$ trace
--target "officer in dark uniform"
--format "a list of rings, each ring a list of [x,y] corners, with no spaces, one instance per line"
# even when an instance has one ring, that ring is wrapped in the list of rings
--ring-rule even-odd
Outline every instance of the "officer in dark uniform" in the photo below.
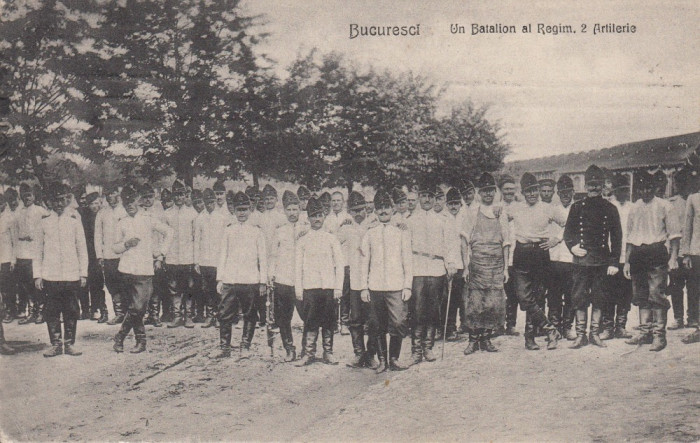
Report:
[[[574,267],[572,297],[573,307],[576,311],[576,338],[571,348],[576,349],[586,345],[587,307],[592,303],[591,325],[589,339],[592,344],[602,347],[607,347],[599,336],[599,328],[605,300],[607,276],[613,276],[619,272],[618,265],[621,251],[622,231],[619,215],[616,207],[602,197],[602,190],[605,180],[605,173],[595,165],[590,165],[585,174],[587,197],[573,204],[568,217],[563,237],[574,258]]]

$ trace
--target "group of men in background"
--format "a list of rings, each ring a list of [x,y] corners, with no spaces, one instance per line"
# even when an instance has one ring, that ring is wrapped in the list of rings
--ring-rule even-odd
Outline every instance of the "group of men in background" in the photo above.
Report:
[[[47,323],[52,347],[43,355],[81,355],[74,347],[78,318],[119,326],[113,350],[122,353],[124,340],[133,328],[137,353],[146,351],[146,326],[219,328],[220,348],[215,358],[230,357],[233,326],[243,319],[239,357],[248,358],[256,326],[278,327],[287,360],[305,366],[316,361],[316,345],[320,331],[324,363],[333,364],[334,332],[351,336],[354,357],[348,366],[374,368],[379,372],[404,369],[399,363],[402,339],[410,334],[412,364],[435,360],[433,348],[437,339],[455,340],[468,333],[467,356],[479,350],[497,351],[491,340],[496,335],[516,335],[517,305],[526,313],[525,348],[537,350],[536,336],[547,335],[547,349],[555,349],[563,335],[578,349],[588,343],[604,347],[606,339],[627,338],[630,344],[650,343],[657,352],[666,346],[667,311],[672,305],[675,321],[671,328],[698,327],[698,299],[700,295],[700,201],[698,171],[688,166],[675,173],[675,194],[667,201],[665,174],[635,173],[638,201],[632,202],[629,176],[621,173],[610,177],[593,164],[585,173],[586,193],[576,200],[572,178],[562,174],[558,180],[540,180],[525,172],[519,182],[522,199],[517,199],[516,179],[506,175],[497,180],[489,173],[446,190],[428,178],[407,192],[401,189],[378,190],[370,203],[360,192],[338,192],[284,191],[280,209],[277,190],[271,185],[233,193],[218,180],[211,189],[192,190],[179,180],[160,192],[160,204],[151,185],[105,186],[102,196],[56,183],[43,190],[24,183],[0,196],[0,274],[4,323]],[[294,344],[291,323],[295,308],[304,323],[300,356]],[[640,327],[635,337],[625,328],[632,303],[639,307]],[[112,318],[105,302],[105,286],[112,298]],[[0,334],[1,353],[13,352]],[[700,341],[697,329],[684,342]],[[688,313],[684,320],[684,287],[687,291]]]

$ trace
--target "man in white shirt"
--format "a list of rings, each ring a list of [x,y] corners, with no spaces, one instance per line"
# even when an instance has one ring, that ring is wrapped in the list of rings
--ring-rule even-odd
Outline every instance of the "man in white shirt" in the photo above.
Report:
[[[308,201],[311,197],[311,193],[309,189],[304,185],[300,185],[297,190],[296,194],[299,200],[299,206],[300,214],[299,219],[302,223],[307,224],[308,220],[306,209]]]
[[[459,338],[457,334],[457,314],[459,311],[460,317],[460,321],[466,329],[466,320],[462,294],[464,287],[464,280],[462,277],[464,269],[464,263],[460,252],[461,248],[461,241],[460,234],[466,209],[463,207],[461,194],[457,188],[450,188],[447,193],[446,198],[447,211],[442,211],[445,213],[448,236],[447,245],[448,250],[453,256],[452,260],[456,265],[456,274],[449,284],[452,284],[451,294],[449,306],[447,306],[447,294],[444,295],[441,305],[441,325],[447,320],[447,340],[456,340]]]
[[[166,257],[168,282],[168,293],[172,303],[172,309],[173,319],[167,328],[175,328],[183,326],[187,328],[193,328],[194,324],[192,320],[194,279],[193,280],[194,264],[194,223],[197,213],[194,209],[185,205],[186,193],[186,186],[177,179],[172,186],[174,206],[164,212],[165,223],[174,230],[174,236],[172,244]]]
[[[8,290],[11,286],[12,278],[12,270],[15,264],[14,247],[14,239],[13,221],[10,213],[6,210],[6,199],[4,194],[0,193],[0,319],[5,319],[5,313],[15,305],[10,303],[9,297],[12,292]],[[15,350],[6,344],[2,322],[0,322],[0,354],[5,355],[15,354]],[[4,297],[8,298],[7,302]]]
[[[465,208],[471,207],[474,202],[476,194],[476,190],[473,181],[467,179],[462,180],[462,185],[460,189],[460,194],[464,200],[464,204]]]
[[[688,310],[688,326],[692,327],[694,326],[696,330],[682,340],[683,343],[688,344],[700,342],[700,328],[698,325],[698,318],[700,311],[698,307],[700,300],[700,174],[698,170],[693,168],[688,171],[690,187],[693,193],[688,197],[686,207],[682,243],[682,250],[684,254],[683,265],[690,272],[690,276],[687,282]]]
[[[681,235],[681,229],[676,219],[671,213],[671,206],[665,201],[655,196],[656,184],[653,176],[646,171],[636,173],[639,182],[640,198],[631,209],[628,220],[626,258],[623,270],[626,277],[631,278],[633,287],[633,304],[639,307],[640,324],[639,334],[626,342],[633,345],[645,344],[651,341],[650,351],[660,351],[666,347],[666,334],[667,312],[670,307],[665,291],[669,271],[678,268],[678,254]],[[670,257],[666,245],[666,241],[670,241]]]
[[[407,194],[407,210],[408,208],[409,215],[413,213],[417,207],[418,205],[418,193],[412,190],[408,190],[410,191]]]
[[[392,222],[396,224],[399,223],[403,223],[413,214],[408,209],[408,203],[407,196],[402,189],[398,188],[394,188],[391,193],[392,199],[394,203],[394,215],[392,218]]]
[[[7,309],[6,315],[2,322],[6,323],[10,323],[22,313],[26,311],[26,299],[18,297],[15,267],[13,263],[12,268],[8,270],[7,274],[3,280],[4,284],[2,291]],[[13,188],[8,188],[4,194],[7,205],[6,209],[0,214],[0,217],[4,218],[5,222],[9,227],[11,234],[13,249],[12,254],[16,262],[16,250],[18,246],[17,233],[17,221],[18,209],[20,204],[17,191]]]
[[[43,216],[36,232],[36,247],[35,258],[32,262],[33,267],[34,285],[38,291],[45,291],[46,295],[45,312],[51,346],[43,355],[48,358],[63,354],[77,356],[83,354],[72,347],[75,343],[77,324],[80,313],[78,302],[78,290],[86,286],[88,270],[88,256],[85,237],[82,225],[74,211],[66,211],[67,204],[70,200],[70,190],[67,186],[57,183],[49,187],[53,211]],[[63,341],[61,327],[61,315],[63,319]]]
[[[328,364],[338,364],[333,355],[333,337],[336,320],[336,306],[341,296],[344,276],[344,261],[340,244],[336,236],[322,229],[325,218],[324,207],[319,200],[311,198],[306,207],[311,230],[298,241],[295,258],[295,293],[297,300],[303,300],[304,335],[306,343],[306,354],[296,365],[303,366],[314,362],[319,328],[321,328],[323,352],[323,361]]]
[[[250,347],[254,334],[258,314],[255,304],[256,297],[265,297],[268,276],[267,255],[264,235],[259,227],[253,225],[248,221],[251,204],[249,197],[243,191],[233,194],[230,190],[227,196],[227,203],[235,214],[236,220],[229,223],[225,228],[217,266],[217,291],[221,297],[217,313],[220,326],[220,351],[214,358],[225,358],[231,356],[231,343],[232,325],[238,314],[239,305],[242,310],[244,321],[240,346],[240,359],[250,358]]]
[[[381,189],[373,197],[379,223],[370,228],[362,238],[360,250],[360,264],[361,298],[364,303],[369,302],[370,308],[369,337],[377,341],[379,360],[376,372],[381,373],[388,370],[397,371],[405,369],[399,363],[402,341],[409,331],[407,302],[411,299],[412,275],[413,263],[410,232],[396,227],[391,222],[394,210],[390,195]],[[390,336],[387,347],[387,332]]]
[[[509,273],[511,277],[504,285],[506,296],[506,322],[505,335],[514,336],[518,336],[520,333],[515,330],[517,318],[518,302],[515,286],[515,282],[513,266],[513,251],[515,246],[514,233],[514,224],[512,220],[509,223],[509,232],[511,236],[508,242],[512,245],[509,251],[509,256],[507,264]],[[507,208],[515,202],[516,186],[515,179],[509,175],[503,175],[499,181],[499,187],[502,198],[502,205],[507,213]]]
[[[107,202],[98,212],[95,219],[94,243],[97,261],[103,272],[106,287],[110,294],[112,299],[114,317],[107,322],[108,325],[120,324],[123,320],[126,313],[126,306],[122,299],[123,291],[121,284],[121,277],[118,271],[119,255],[112,250],[116,233],[116,227],[119,220],[126,215],[124,208],[119,202],[119,190],[116,184],[104,186],[104,192]]]
[[[219,179],[214,184],[212,188],[216,199],[216,210],[224,214],[228,214],[228,209],[226,203],[226,189],[223,181]]]
[[[437,187],[433,183],[424,182],[419,189],[420,208],[416,210],[406,222],[412,235],[413,269],[412,297],[409,306],[412,322],[412,355],[413,365],[424,360],[430,362],[437,360],[432,352],[437,329],[440,325],[440,302],[449,278],[453,277],[456,271],[456,264],[452,262],[448,250],[445,218],[435,213],[433,209]]]
[[[684,320],[685,310],[684,301],[686,285],[691,276],[691,270],[687,269],[682,263],[684,252],[682,246],[679,252],[679,267],[669,273],[669,284],[666,292],[671,296],[671,303],[674,315],[675,323],[668,326],[668,330],[682,329],[684,326]],[[683,229],[685,222],[685,214],[688,196],[691,194],[691,187],[689,170],[685,168],[677,172],[674,178],[674,182],[676,194],[668,199],[672,209],[671,215],[678,220],[681,229],[681,234],[684,234]],[[692,298],[688,299],[688,322],[692,319],[697,323],[697,310],[695,306],[691,306]]]
[[[258,214],[257,224],[263,232],[266,244],[266,250],[268,254],[268,263],[272,253],[276,230],[288,222],[284,214],[277,208],[278,198],[277,190],[271,184],[266,184],[263,189],[262,196],[265,208],[264,212]],[[258,310],[259,324],[263,327],[266,323],[266,295],[256,298],[256,309]]]
[[[167,282],[166,267],[163,262],[163,265],[155,269],[152,281],[153,288],[148,305],[146,318],[143,324],[161,328],[162,324],[159,315],[161,300],[163,300],[164,311],[166,310],[167,290]],[[139,213],[145,215],[152,217],[165,224],[163,205],[155,205],[155,191],[149,183],[144,183],[138,188],[139,194]],[[154,231],[152,237],[154,247],[157,247],[163,240],[162,236],[159,232]],[[167,192],[169,198],[169,191],[164,188],[163,193]]]
[[[209,328],[216,325],[216,312],[219,300],[216,290],[216,276],[221,240],[221,234],[228,223],[228,218],[224,217],[217,207],[217,196],[212,189],[208,188],[203,191],[203,198],[205,209],[195,218],[194,233],[194,269],[199,278],[201,295],[206,306],[206,319],[202,328]],[[204,306],[200,309],[204,310]]]
[[[121,274],[124,299],[127,308],[127,312],[119,330],[114,339],[115,343],[113,349],[119,353],[123,352],[123,343],[125,338],[133,328],[137,346],[130,353],[140,353],[146,351],[146,334],[143,320],[153,289],[152,282],[154,270],[162,267],[164,257],[173,238],[173,229],[154,217],[139,212],[138,193],[132,186],[126,186],[122,189],[121,196],[122,203],[127,215],[119,220],[112,248],[115,253],[120,254],[120,258],[118,270]],[[156,237],[153,233],[158,233],[161,237]]]

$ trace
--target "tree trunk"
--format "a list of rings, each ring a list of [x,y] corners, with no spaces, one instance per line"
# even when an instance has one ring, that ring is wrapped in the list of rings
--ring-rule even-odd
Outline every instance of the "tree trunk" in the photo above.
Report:
[[[348,196],[348,198],[350,194],[353,190],[353,187],[354,183],[352,180],[348,180],[346,186],[347,186],[347,190]]]

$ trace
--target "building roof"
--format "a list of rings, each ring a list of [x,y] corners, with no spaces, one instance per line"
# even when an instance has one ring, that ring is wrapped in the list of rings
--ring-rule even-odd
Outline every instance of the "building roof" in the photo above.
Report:
[[[684,162],[689,156],[700,144],[700,132],[623,144],[604,149],[545,157],[505,163],[504,172],[514,175],[519,175],[525,172],[538,173],[554,172],[571,174],[584,172],[588,166],[592,164],[612,170],[665,167],[675,166]]]

